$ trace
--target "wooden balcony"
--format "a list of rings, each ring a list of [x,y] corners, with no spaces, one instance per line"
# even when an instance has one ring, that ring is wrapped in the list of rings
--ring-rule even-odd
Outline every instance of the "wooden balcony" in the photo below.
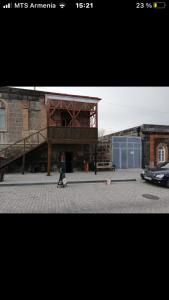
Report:
[[[98,136],[98,132],[97,128],[88,128],[60,127],[50,126],[48,129],[48,138],[50,143],[55,144],[93,144],[97,143]]]

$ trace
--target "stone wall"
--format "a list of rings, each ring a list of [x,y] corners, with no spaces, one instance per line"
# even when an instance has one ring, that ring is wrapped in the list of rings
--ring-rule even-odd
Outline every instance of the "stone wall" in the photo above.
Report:
[[[32,96],[16,94],[4,93],[0,93],[0,99],[4,102],[6,106],[7,118],[7,125],[6,130],[0,131],[0,148],[2,149],[8,145],[12,144],[21,139],[47,126],[46,108],[44,96]]]

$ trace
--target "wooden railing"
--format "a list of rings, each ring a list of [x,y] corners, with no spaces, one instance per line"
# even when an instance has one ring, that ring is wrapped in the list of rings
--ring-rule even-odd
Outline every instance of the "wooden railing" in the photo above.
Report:
[[[22,157],[23,158],[22,162],[24,167],[25,161],[25,155],[37,147],[44,142],[48,142],[52,144],[97,144],[97,128],[70,128],[50,126],[51,127],[46,127],[34,133],[33,133],[26,137],[0,150],[0,157],[5,157],[0,163],[0,169],[7,166],[15,160]]]
[[[60,127],[50,126],[48,130],[48,134],[49,142],[55,144],[59,144],[63,143],[68,144],[88,144],[97,143],[97,128],[86,128],[66,127]]]
[[[0,168],[5,167],[11,163],[13,161],[23,156],[24,156],[24,160],[26,154],[37,147],[41,144],[47,141],[47,127],[46,127],[42,129],[34,133],[33,133],[26,137],[0,150],[0,157],[4,157],[3,162],[1,159],[1,163]]]

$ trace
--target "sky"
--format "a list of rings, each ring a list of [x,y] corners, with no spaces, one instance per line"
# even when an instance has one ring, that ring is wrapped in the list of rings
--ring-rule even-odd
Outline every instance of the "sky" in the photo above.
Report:
[[[148,124],[169,125],[169,87],[36,87],[36,90],[46,91],[60,93],[67,93],[88,96],[98,97],[102,99],[99,103],[98,108],[98,126],[100,131],[104,130],[104,134],[107,134],[144,124]],[[33,89],[33,87],[17,87],[22,88]]]

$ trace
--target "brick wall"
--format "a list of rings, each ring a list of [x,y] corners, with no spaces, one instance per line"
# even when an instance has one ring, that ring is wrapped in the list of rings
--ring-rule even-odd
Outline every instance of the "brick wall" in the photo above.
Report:
[[[165,148],[166,160],[169,160],[169,137],[167,138],[157,138],[155,141],[155,166],[158,162],[158,146],[164,146]]]
[[[165,144],[168,148],[169,151],[169,134],[165,135],[166,134],[162,134],[158,133],[160,134],[150,134],[150,166],[153,167],[158,163],[157,158],[157,146],[160,144]]]

